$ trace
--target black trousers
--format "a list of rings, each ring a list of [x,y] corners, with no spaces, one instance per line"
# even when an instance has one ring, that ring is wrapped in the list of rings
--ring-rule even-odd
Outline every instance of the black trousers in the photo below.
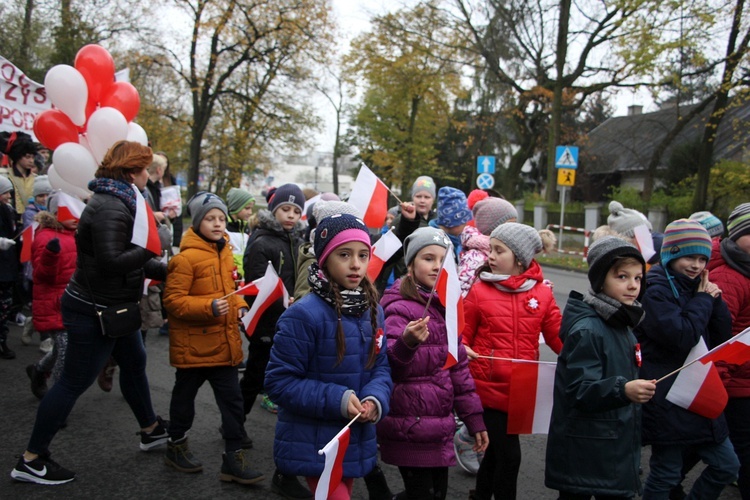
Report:
[[[407,467],[399,466],[399,470],[402,476],[407,500],[442,500],[446,499],[448,480],[448,467]]]
[[[604,495],[597,495],[577,494],[561,491],[560,490],[558,500],[589,500],[593,497],[597,500],[630,500],[634,497],[627,497]]]
[[[198,391],[206,380],[211,386],[221,414],[223,433],[225,441],[225,451],[230,452],[240,449],[243,435],[244,416],[243,411],[243,401],[238,380],[238,367],[221,366],[183,369],[176,369],[175,381],[170,404],[170,424],[168,432],[172,440],[180,440],[192,426],[195,415],[195,398]]]
[[[489,440],[489,445],[477,473],[475,498],[479,500],[490,500],[494,494],[495,499],[516,500],[517,480],[521,462],[521,453],[519,435],[507,435],[507,428],[508,414],[497,410],[484,408],[483,418],[487,429]]]
[[[240,382],[241,391],[244,402],[244,415],[249,414],[258,395],[263,391],[265,374],[266,368],[270,358],[271,343],[251,342],[248,347],[248,357],[244,374]]]

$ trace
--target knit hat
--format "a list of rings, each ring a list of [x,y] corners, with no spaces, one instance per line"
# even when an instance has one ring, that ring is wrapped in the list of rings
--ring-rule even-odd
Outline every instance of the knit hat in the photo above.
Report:
[[[411,191],[411,196],[412,198],[418,193],[423,191],[428,192],[435,199],[436,193],[436,188],[434,180],[429,176],[419,176],[413,184]]]
[[[277,187],[271,187],[265,192],[264,196],[267,203],[271,203],[270,202],[277,189]]]
[[[10,180],[6,177],[4,176],[0,176],[0,194],[4,194],[12,190],[13,190],[13,185]]]
[[[635,237],[634,229],[641,225],[646,225],[651,232],[652,230],[652,225],[642,213],[636,210],[624,208],[622,204],[616,201],[612,201],[609,205],[610,214],[607,220],[607,224],[618,233],[631,238]]]
[[[314,252],[317,257],[319,266],[323,268],[328,256],[339,246],[345,243],[356,241],[364,243],[370,249],[370,238],[368,230],[363,221],[359,218],[349,214],[336,214],[321,219],[316,229],[313,246]]]
[[[423,227],[417,229],[406,238],[404,242],[404,258],[407,266],[412,262],[420,250],[431,245],[437,245],[447,249],[451,243],[450,240],[443,230],[431,227]]]
[[[45,194],[50,194],[53,190],[47,175],[39,175],[34,178],[32,197],[34,197]]]
[[[188,213],[192,218],[192,228],[197,232],[203,219],[210,210],[214,208],[220,209],[227,216],[227,207],[221,198],[212,193],[202,191],[196,194],[187,202],[187,209]]]
[[[664,232],[664,236],[660,256],[662,266],[668,270],[668,263],[673,260],[683,257],[693,255],[700,255],[704,256],[709,260],[711,256],[712,244],[711,239],[706,230],[699,222],[688,219],[679,219],[668,224]]]
[[[542,240],[538,232],[533,228],[524,224],[508,222],[495,227],[490,236],[504,243],[514,254],[521,263],[525,269],[528,268],[535,255],[543,250],[543,245]]]
[[[475,225],[480,232],[485,235],[490,235],[495,228],[499,225],[507,222],[511,219],[518,219],[518,214],[516,208],[509,202],[503,199],[491,197],[478,201],[473,209]]]
[[[743,203],[735,208],[730,215],[727,221],[727,227],[730,240],[736,241],[741,237],[750,233],[750,203]]]
[[[227,207],[229,214],[234,215],[240,212],[250,204],[255,202],[255,199],[252,194],[242,189],[236,188],[231,188],[227,195]]]
[[[465,194],[461,191],[452,187],[441,187],[438,193],[437,216],[437,225],[450,228],[465,224],[472,219],[472,214],[468,207]]]
[[[395,217],[398,215],[400,206],[392,206],[394,207],[389,208],[387,212],[389,215],[393,215]]]
[[[606,276],[610,269],[618,258],[631,257],[639,261],[643,267],[645,274],[645,261],[643,256],[639,250],[632,244],[620,237],[616,236],[604,236],[593,243],[589,248],[587,256],[587,261],[589,266],[588,275],[592,290],[596,293],[601,292]],[[646,289],[642,287],[642,291]]]
[[[723,235],[724,231],[724,226],[721,220],[710,212],[706,211],[701,211],[692,214],[687,218],[699,222],[707,231],[712,238]]]
[[[473,189],[469,194],[467,198],[467,204],[470,210],[473,210],[476,204],[480,201],[485,199],[489,197],[489,195],[486,191],[479,189]]]
[[[305,197],[301,190],[297,185],[289,183],[281,186],[277,189],[269,201],[268,210],[274,213],[280,207],[284,205],[292,205],[298,207],[302,212],[304,209]]]
[[[27,154],[36,154],[39,149],[39,145],[33,141],[30,135],[20,131],[14,132],[6,132],[0,133],[0,152],[9,156],[14,164]]]
[[[315,203],[313,210],[313,215],[316,220],[320,221],[327,217],[338,214],[348,214],[360,218],[362,217],[358,209],[348,202],[336,201],[324,201],[322,200]]]

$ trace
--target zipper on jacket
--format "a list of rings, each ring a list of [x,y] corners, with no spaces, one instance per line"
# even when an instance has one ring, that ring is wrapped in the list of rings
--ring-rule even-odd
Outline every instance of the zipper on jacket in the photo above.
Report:
[[[279,254],[280,260],[279,258],[279,263],[277,271],[277,273],[281,278],[281,272],[284,262],[284,260],[283,251],[280,250]]]

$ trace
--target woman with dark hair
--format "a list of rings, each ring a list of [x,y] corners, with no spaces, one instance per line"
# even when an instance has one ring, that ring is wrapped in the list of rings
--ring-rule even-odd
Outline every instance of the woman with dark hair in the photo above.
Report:
[[[68,334],[66,360],[60,380],[48,391],[39,406],[33,431],[26,450],[11,473],[11,477],[20,481],[51,485],[72,481],[76,474],[60,466],[50,458],[49,445],[58,430],[66,420],[79,396],[94,382],[111,355],[121,368],[120,383],[122,394],[140,425],[141,450],[146,451],[167,441],[166,424],[153,411],[146,369],[146,353],[139,330],[115,339],[103,334],[97,312],[113,305],[138,302],[142,294],[144,276],[165,281],[166,267],[155,259],[153,253],[131,242],[134,227],[137,202],[136,189],[143,190],[149,177],[146,169],[152,160],[152,149],[135,142],[119,141],[109,149],[88,188],[94,193],[81,216],[76,237],[78,256],[76,270],[61,299],[63,322]]]

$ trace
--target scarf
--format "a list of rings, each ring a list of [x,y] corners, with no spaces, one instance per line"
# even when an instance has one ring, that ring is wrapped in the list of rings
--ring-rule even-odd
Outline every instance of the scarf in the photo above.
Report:
[[[736,242],[728,238],[726,238],[721,241],[720,248],[722,257],[729,266],[747,278],[750,278],[750,255],[739,247]]]
[[[626,305],[603,293],[595,293],[590,289],[583,295],[583,301],[588,304],[610,325],[616,327],[620,326],[624,327],[635,328],[642,321],[645,316],[645,312],[640,303],[636,301],[633,305]]]
[[[133,186],[122,181],[108,178],[96,178],[88,183],[88,189],[95,193],[109,194],[122,200],[133,215],[135,215],[136,209],[136,198]]]
[[[333,307],[336,308],[336,296],[327,277],[325,275],[316,262],[313,262],[308,269],[308,282],[312,291]],[[361,286],[353,290],[340,288],[339,292],[342,300],[341,309],[342,314],[346,315],[359,316],[368,309],[369,305],[366,294]]]
[[[539,281],[520,275],[515,276],[494,274],[487,271],[482,271],[478,277],[483,281],[493,283],[496,288],[501,291],[511,293],[518,293],[527,291],[533,288]]]

